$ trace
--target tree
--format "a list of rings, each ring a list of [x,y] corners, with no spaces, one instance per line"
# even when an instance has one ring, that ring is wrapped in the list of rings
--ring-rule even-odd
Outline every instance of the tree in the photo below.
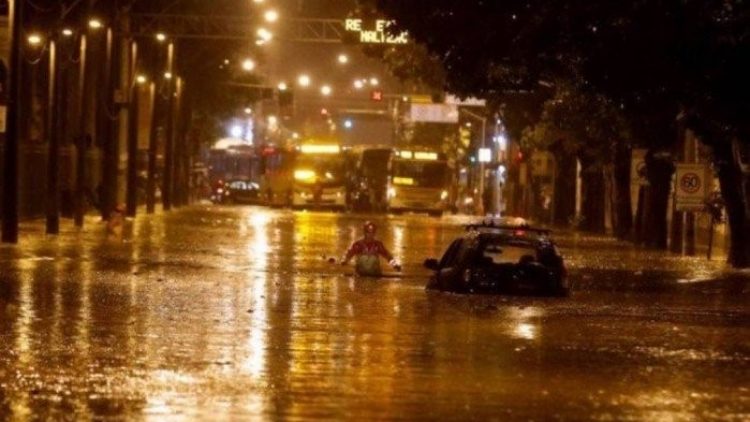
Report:
[[[732,239],[731,264],[740,267],[750,267],[748,193],[737,191],[744,177],[731,147],[733,142],[747,143],[747,125],[744,120],[749,108],[750,90],[746,76],[749,70],[746,58],[750,47],[750,5],[740,0],[715,1],[705,0],[639,0],[618,3],[538,0],[491,2],[476,0],[448,0],[418,1],[378,0],[379,9],[394,19],[443,63],[447,73],[447,86],[459,94],[495,97],[509,90],[535,90],[540,80],[561,79],[573,81],[609,98],[622,112],[636,139],[649,148],[648,163],[649,186],[645,196],[644,229],[646,246],[666,247],[666,207],[673,167],[671,153],[678,138],[677,114],[684,110],[686,126],[697,132],[703,141],[714,147],[714,163],[717,167],[728,208]]]

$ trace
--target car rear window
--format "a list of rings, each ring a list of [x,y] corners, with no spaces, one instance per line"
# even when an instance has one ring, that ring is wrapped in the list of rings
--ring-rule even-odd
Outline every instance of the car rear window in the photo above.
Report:
[[[484,257],[492,259],[494,264],[514,264],[519,263],[522,259],[531,260],[537,260],[537,255],[536,251],[533,247],[491,242],[484,245],[481,252]]]

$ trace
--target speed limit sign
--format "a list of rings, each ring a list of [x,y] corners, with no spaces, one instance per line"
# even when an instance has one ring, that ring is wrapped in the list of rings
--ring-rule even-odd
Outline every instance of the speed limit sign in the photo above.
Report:
[[[707,192],[706,184],[707,168],[704,164],[678,164],[676,173],[675,184],[675,206],[678,211],[702,211],[705,207],[705,203]]]

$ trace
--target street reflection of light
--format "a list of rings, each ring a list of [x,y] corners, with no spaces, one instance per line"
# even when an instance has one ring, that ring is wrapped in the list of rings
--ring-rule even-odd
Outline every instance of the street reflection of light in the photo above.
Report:
[[[393,252],[397,261],[400,262],[404,262],[403,256],[400,254],[403,250],[404,238],[404,226],[395,226],[393,233],[394,245],[393,243],[394,248]]]
[[[509,334],[513,337],[524,340],[534,340],[538,338],[539,334],[538,332],[539,328],[535,322],[539,320],[543,317],[544,312],[541,308],[535,307],[525,307],[523,308],[512,308],[508,310],[510,326],[509,329]]]
[[[519,323],[516,327],[515,331],[518,337],[524,339],[531,340],[535,338],[535,328],[533,325],[526,323]]]

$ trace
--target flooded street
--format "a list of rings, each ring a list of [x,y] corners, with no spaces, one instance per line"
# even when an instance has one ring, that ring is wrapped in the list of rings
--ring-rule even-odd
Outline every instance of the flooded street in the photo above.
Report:
[[[420,266],[425,258],[439,257],[468,220],[455,217],[440,219],[409,215],[396,217],[296,212],[258,208],[203,206],[164,215],[139,217],[125,228],[122,240],[108,238],[91,224],[79,235],[68,225],[59,239],[45,239],[41,233],[27,235],[18,247],[0,247],[0,419],[105,420],[293,420],[305,419],[404,420],[674,420],[750,420],[750,275],[728,270],[722,263],[638,251],[627,244],[581,235],[563,234],[557,238],[570,270],[573,289],[570,298],[470,297],[424,291],[429,272]],[[378,280],[359,279],[327,259],[341,256],[369,217],[380,225],[379,236],[404,266],[403,273]]]

